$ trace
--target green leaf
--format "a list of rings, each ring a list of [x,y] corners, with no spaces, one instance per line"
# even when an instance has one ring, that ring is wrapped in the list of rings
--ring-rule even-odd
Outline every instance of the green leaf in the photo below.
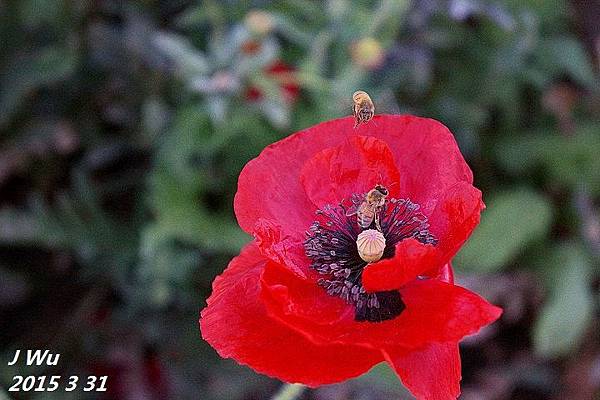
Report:
[[[203,75],[210,72],[210,67],[209,62],[203,52],[195,48],[191,42],[186,38],[182,36],[170,33],[159,33],[155,35],[153,42],[160,52],[170,58],[176,63],[184,77],[188,77],[198,75]]]
[[[27,95],[36,88],[53,84],[69,77],[75,69],[77,61],[76,55],[70,49],[55,47],[49,47],[25,56],[15,58],[0,74],[0,117],[0,126],[6,123],[24,102]]]
[[[64,17],[67,13],[68,7],[65,0],[25,0],[20,2],[20,18],[24,25],[31,29],[32,28],[38,27],[43,24],[51,25],[63,22],[64,24]]]
[[[518,136],[507,137],[495,146],[495,154],[500,164],[509,172],[515,175],[521,175],[531,171],[537,166],[541,166],[547,171],[549,180],[572,188],[584,184],[591,193],[600,194],[600,159],[597,155],[600,151],[600,126],[596,124],[583,124],[572,137],[567,137],[551,132],[536,133]]]
[[[565,72],[580,83],[590,87],[594,85],[595,79],[591,61],[581,43],[574,38],[568,37],[557,37],[547,39],[542,41],[536,52],[539,69],[546,72],[556,78]]]
[[[164,101],[158,96],[149,96],[142,105],[141,114],[141,124],[145,135],[149,143],[154,141],[165,128],[167,125],[169,114],[168,108]]]
[[[542,355],[549,357],[564,355],[578,346],[581,338],[592,318],[593,308],[593,298],[589,288],[591,264],[584,250],[576,244],[565,244],[556,250],[548,260],[549,264],[545,271],[552,287],[551,295],[534,327],[533,338],[536,351]]]
[[[151,205],[156,215],[156,222],[151,227],[153,235],[160,240],[177,239],[208,250],[233,252],[237,252],[248,240],[248,236],[237,226],[231,217],[215,213],[210,213],[198,203],[199,188],[193,186],[191,181],[178,180],[168,171],[159,168],[153,172],[151,183]]]
[[[296,43],[302,46],[309,46],[315,37],[308,32],[307,32],[304,26],[303,26],[293,19],[283,14],[279,13],[274,13],[272,14],[276,24],[278,32],[284,37],[291,41],[291,42]]]
[[[456,257],[455,261],[457,268],[479,272],[492,272],[500,269],[526,248],[529,243],[546,235],[550,228],[552,220],[552,206],[546,198],[528,189],[523,188],[504,192],[486,201],[487,208],[482,214],[481,223]]]
[[[149,294],[149,299],[153,305],[161,306],[166,304],[173,296],[174,292],[185,284],[188,276],[197,266],[200,261],[200,256],[197,250],[178,245],[173,237],[169,236],[169,232],[165,232],[159,224],[150,224],[142,233],[140,244],[140,254],[141,262],[137,270],[138,277]]]

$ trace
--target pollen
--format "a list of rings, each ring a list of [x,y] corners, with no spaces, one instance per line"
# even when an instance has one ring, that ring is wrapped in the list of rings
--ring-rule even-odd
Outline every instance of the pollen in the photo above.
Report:
[[[382,258],[386,245],[386,240],[384,236],[380,231],[373,229],[367,229],[359,234],[356,241],[358,253],[362,260],[368,263],[375,262]]]

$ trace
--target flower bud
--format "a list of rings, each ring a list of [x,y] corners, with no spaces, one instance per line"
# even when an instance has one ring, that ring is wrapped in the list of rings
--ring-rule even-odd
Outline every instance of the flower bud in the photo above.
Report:
[[[260,36],[264,36],[268,34],[273,30],[275,23],[273,16],[269,13],[265,11],[259,10],[252,10],[248,12],[245,18],[245,24],[249,31],[253,34]]]
[[[380,231],[372,229],[368,229],[359,234],[356,242],[359,255],[365,262],[376,262],[381,258],[385,249],[386,243],[385,237]]]
[[[350,48],[353,62],[364,69],[371,70],[377,68],[383,63],[384,57],[384,50],[380,42],[373,38],[368,37],[360,40],[352,44],[351,49]]]

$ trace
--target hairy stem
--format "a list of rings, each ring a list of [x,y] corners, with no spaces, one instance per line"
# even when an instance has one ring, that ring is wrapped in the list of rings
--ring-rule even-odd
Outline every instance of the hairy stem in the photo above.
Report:
[[[297,400],[306,388],[305,386],[298,384],[284,384],[274,396],[273,396],[271,400]]]

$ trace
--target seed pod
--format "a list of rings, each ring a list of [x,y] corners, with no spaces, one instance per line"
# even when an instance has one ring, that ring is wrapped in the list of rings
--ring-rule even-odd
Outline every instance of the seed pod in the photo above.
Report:
[[[384,235],[380,231],[373,229],[368,229],[359,234],[356,242],[359,255],[365,262],[376,262],[381,258],[385,249],[386,241]]]

